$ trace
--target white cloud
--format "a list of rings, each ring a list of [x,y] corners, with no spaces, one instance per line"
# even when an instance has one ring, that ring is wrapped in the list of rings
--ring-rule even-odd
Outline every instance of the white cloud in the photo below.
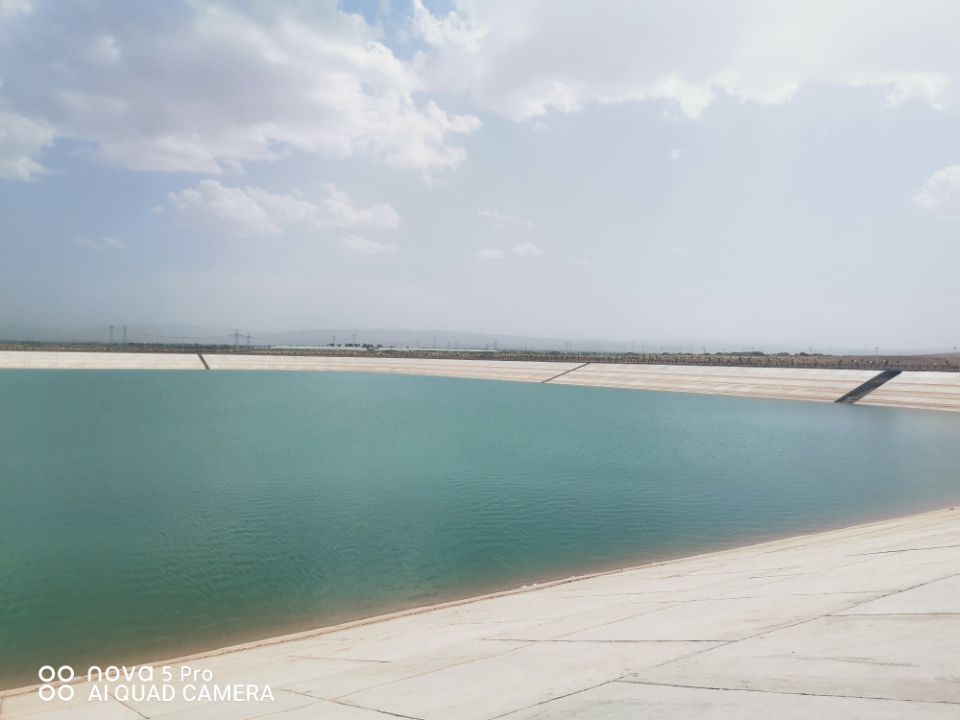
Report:
[[[424,7],[422,0],[413,0],[413,26],[415,33],[425,40],[428,44],[434,47],[455,47],[470,52],[478,52],[484,36],[489,32],[488,28],[476,24],[470,17],[455,10],[449,12],[445,18],[441,19],[434,16]]]
[[[116,38],[110,35],[102,35],[95,40],[88,54],[88,56],[92,63],[107,65],[119,62],[121,58],[121,53],[117,45]]]
[[[417,58],[431,88],[468,93],[481,108],[521,121],[551,112],[575,112],[588,105],[650,100],[668,101],[688,117],[696,118],[721,95],[762,104],[785,104],[804,86],[880,87],[891,104],[917,98],[937,108],[960,104],[960,60],[954,30],[960,22],[960,5],[950,0],[919,0],[909,4],[868,0],[783,2],[740,0],[728,3],[625,3],[618,0],[604,0],[572,5],[544,0],[454,0],[454,9],[444,17],[434,17],[417,3],[414,28],[432,49]]]
[[[27,15],[31,14],[33,10],[32,3],[28,0],[0,0],[0,22],[10,19],[19,14],[23,14]]]
[[[58,136],[90,143],[103,161],[128,169],[216,174],[240,172],[248,164],[303,153],[337,158],[360,157],[432,177],[464,162],[463,137],[481,126],[476,116],[445,111],[434,99],[447,93],[466,96],[477,108],[542,127],[538,119],[552,112],[574,113],[592,105],[647,101],[666,102],[688,117],[698,117],[721,95],[762,104],[783,104],[809,86],[877,88],[891,104],[917,100],[943,109],[960,106],[960,58],[953,29],[960,25],[960,4],[949,0],[918,0],[909,4],[868,0],[785,2],[738,0],[728,3],[629,3],[607,0],[572,5],[544,0],[454,0],[451,12],[436,16],[415,0],[409,26],[426,44],[411,60],[395,54],[382,40],[380,28],[327,3],[260,3],[249,13],[214,4],[189,2],[157,23],[150,13],[71,9],[71,25],[59,16],[66,4],[52,3],[32,17],[27,0],[0,0],[0,18],[23,23],[33,42],[12,44],[3,59],[7,114],[33,141],[0,137],[0,173],[9,178],[30,178],[40,171],[36,153]]]
[[[98,238],[91,238],[83,236],[77,236],[73,238],[75,244],[80,247],[88,250],[99,251],[105,251],[118,250],[124,247],[124,243],[120,240],[112,237],[106,236]]]
[[[215,180],[205,179],[195,187],[169,194],[169,200],[180,215],[201,226],[242,236],[279,234],[289,227],[300,226],[322,229],[337,228],[360,228],[372,230],[395,230],[401,222],[400,217],[390,205],[379,203],[366,207],[357,206],[348,195],[333,185],[326,186],[327,197],[317,203],[290,195],[275,194],[257,187],[225,187]]]
[[[319,205],[318,223],[322,227],[358,227],[375,230],[393,230],[399,227],[401,220],[399,215],[389,204],[379,203],[366,208],[356,206],[345,192],[339,190],[336,186],[330,184],[326,186],[328,196]]]
[[[170,193],[169,198],[177,212],[196,224],[207,228],[223,230],[231,234],[242,236],[280,233],[282,223],[293,220],[288,216],[276,217],[254,197],[262,192],[255,188],[228,188],[213,180],[204,180],[194,188],[189,188],[176,193]],[[298,203],[296,199],[286,196],[289,203]],[[285,204],[282,200],[274,205],[274,209]]]
[[[153,214],[162,214],[166,212],[165,206],[161,205],[154,205],[149,211]]]
[[[542,256],[542,251],[536,244],[530,243],[525,243],[523,244],[518,244],[512,248],[512,252],[516,255],[523,257],[536,258]]]
[[[0,178],[23,180],[29,180],[44,172],[43,166],[35,160],[35,156],[40,150],[53,142],[55,132],[46,123],[34,121],[18,115],[0,110]]]
[[[542,253],[541,249],[536,245],[532,243],[526,243],[513,246],[511,252],[515,255],[520,257],[535,258],[540,257]],[[499,261],[505,258],[506,254],[503,250],[495,248],[482,248],[476,252],[476,257],[482,260]]]
[[[960,216],[960,164],[944,168],[932,175],[913,199],[919,206],[936,213],[947,216]]]
[[[509,224],[514,224],[534,228],[534,223],[527,219],[519,216],[502,213],[492,210],[478,209],[478,215],[492,221],[495,226],[501,226]]]
[[[341,248],[353,254],[367,256],[371,256],[387,254],[394,254],[398,251],[396,245],[389,243],[383,243],[371,240],[358,235],[349,235],[342,238],[339,244]]]
[[[83,38],[85,23],[78,23],[70,42],[64,42],[56,21],[57,3],[50,6],[43,25],[30,28],[42,40],[37,47],[59,48],[43,55],[19,56],[5,69],[4,80],[23,105],[15,110],[26,117],[46,117],[58,135],[93,143],[100,158],[110,164],[134,170],[192,172],[210,174],[240,171],[246,163],[281,158],[295,151],[331,157],[366,157],[398,169],[419,171],[426,176],[458,166],[466,155],[454,138],[475,131],[481,123],[473,116],[447,113],[427,97],[416,70],[376,39],[378,31],[356,16],[319,4],[299,18],[293,9],[270,5],[248,16],[216,5],[188,3],[186,15],[168,14],[169,21],[146,28],[147,18],[138,26],[134,12],[118,23],[106,13],[95,18],[96,34]],[[3,9],[19,6],[4,0]]]
[[[684,156],[686,151],[681,148],[672,148],[669,152],[670,158],[675,161],[680,160]]]

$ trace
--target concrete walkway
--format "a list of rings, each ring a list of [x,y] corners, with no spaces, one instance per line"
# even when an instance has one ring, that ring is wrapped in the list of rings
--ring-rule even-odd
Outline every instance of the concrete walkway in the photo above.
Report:
[[[190,668],[210,670],[214,683],[269,684],[274,701],[221,703],[139,701],[87,703],[88,687],[78,683],[73,703],[42,702],[33,690],[6,695],[0,707],[2,720],[35,720],[244,718],[358,720],[417,718],[424,720],[642,719],[649,718],[704,719],[955,719],[960,717],[960,509],[951,509],[594,576],[261,643],[181,661]]]
[[[267,370],[278,371],[363,372],[481,379],[764,398],[833,402],[876,375],[874,370],[843,370],[589,363],[583,364],[554,362],[298,356],[223,354],[204,353],[203,360],[196,353],[115,353],[0,351],[0,369],[124,369],[205,370],[204,360],[211,371]],[[960,411],[960,373],[905,372],[857,402],[868,405]]]

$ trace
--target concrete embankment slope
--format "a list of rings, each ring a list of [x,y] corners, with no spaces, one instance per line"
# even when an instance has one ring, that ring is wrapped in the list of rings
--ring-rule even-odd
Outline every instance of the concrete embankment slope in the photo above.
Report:
[[[960,410],[960,373],[934,372],[904,372],[879,388],[863,399],[859,404],[926,409]]]
[[[198,355],[191,353],[132,353],[108,352],[0,351],[0,369],[85,369],[126,370],[130,369],[157,370],[202,370],[204,367]]]
[[[396,358],[316,357],[294,356],[204,354],[211,370],[267,370],[363,372],[416,375],[533,382],[544,382],[563,372],[579,366],[574,363],[533,362],[529,361],[439,360]]]
[[[806,400],[832,402],[875,375],[874,371],[682,366],[610,364],[593,363],[557,379],[557,384],[580,385],[647,390]]]
[[[295,635],[181,660],[180,664],[210,670],[216,683],[270,684],[274,701],[204,704],[128,700],[89,707],[85,685],[76,685],[78,699],[68,705],[41,702],[34,691],[12,691],[3,699],[2,720],[189,718],[323,718],[331,720],[381,720],[398,717],[427,720],[720,719],[956,719],[960,711],[960,510],[951,509],[561,582],[340,627]]]
[[[786,368],[542,362],[441,359],[337,357],[195,353],[110,353],[1,351],[0,369],[182,369],[219,371],[260,370],[287,371],[366,372],[513,381],[750,397],[835,402],[877,376],[873,370],[796,369]],[[960,411],[960,373],[904,372],[857,400],[858,404]]]

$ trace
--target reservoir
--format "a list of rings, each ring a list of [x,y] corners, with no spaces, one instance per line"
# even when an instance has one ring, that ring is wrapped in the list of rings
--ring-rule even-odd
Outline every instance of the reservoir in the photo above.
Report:
[[[336,373],[7,370],[0,373],[0,688],[35,682],[39,665],[131,664],[536,582],[946,506],[960,502],[960,414],[827,404],[443,378]]]

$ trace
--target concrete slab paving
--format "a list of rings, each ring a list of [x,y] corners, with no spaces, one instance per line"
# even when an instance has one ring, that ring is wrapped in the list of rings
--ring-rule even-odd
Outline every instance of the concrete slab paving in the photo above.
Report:
[[[702,643],[669,642],[665,643],[646,643],[639,651],[635,644],[607,643],[562,644],[552,643],[535,643],[503,654],[338,698],[361,706],[427,720],[458,720],[468,718],[494,718],[522,707],[527,707],[619,677],[646,666],[653,666],[705,649]]]
[[[728,641],[742,639],[818,617],[826,613],[839,611],[864,601],[876,598],[876,594],[858,593],[853,595],[846,594],[794,595],[783,597],[750,597],[692,600],[673,606],[627,619],[613,622],[565,636],[566,640],[605,641],[664,641],[681,640],[704,641]]]
[[[749,690],[803,694],[951,703],[960,718],[960,676],[958,672],[958,649],[960,645],[960,617],[912,614],[908,615],[828,615],[809,622],[730,644],[702,655],[634,675],[623,679],[660,685]]]
[[[846,720],[902,720],[907,717],[917,720],[953,720],[956,716],[956,707],[941,704],[798,695],[783,693],[736,691],[682,687],[641,685],[619,682],[612,682],[522,711],[503,716],[503,720],[592,720],[597,717],[606,720],[759,720],[809,720],[813,718],[836,718]]]
[[[26,718],[33,720],[131,720],[141,717],[134,710],[115,700],[93,703],[88,702],[88,693],[84,692],[83,686],[77,686],[74,698],[68,702],[57,699],[48,702],[40,701],[35,692],[4,697],[0,694],[3,701],[0,705],[0,716],[5,720],[9,717]]]
[[[311,704],[294,710],[286,711],[270,716],[270,720],[389,720],[390,716],[376,711],[358,708],[340,703],[322,700],[318,700]]]
[[[594,598],[619,598],[623,600],[630,598],[637,602],[682,602],[701,599],[720,598],[733,594],[751,591],[764,584],[761,580],[774,581],[784,577],[796,577],[800,569],[793,569],[778,573],[772,578],[765,574],[770,571],[743,570],[723,572],[703,572],[694,566],[677,574],[662,577],[643,573],[634,573],[612,576],[587,585],[577,583],[544,591],[544,594],[565,597],[579,596],[588,593]]]
[[[855,614],[867,615],[874,614],[886,615],[907,614],[936,615],[955,615],[960,623],[960,573],[943,579],[934,581],[879,598],[847,611],[842,611],[838,615]]]
[[[570,614],[543,622],[541,618],[526,624],[515,624],[510,628],[489,636],[490,639],[521,641],[535,641],[558,640],[566,638],[573,634],[613,623],[632,619],[676,605],[677,601],[672,600],[660,601],[622,601],[632,596],[591,596],[587,597],[571,597],[567,599],[591,600],[595,605],[607,599],[614,599],[620,601],[613,604],[605,604],[601,607]]]
[[[233,701],[218,701],[155,703],[148,706],[145,713],[143,709],[144,704],[127,701],[128,706],[135,711],[140,718],[174,718],[178,720],[250,720],[264,716],[264,704],[259,702]],[[300,718],[307,709],[319,703],[318,699],[290,692],[277,692],[273,701],[269,702],[271,717],[285,713],[290,717]],[[36,720],[46,720],[44,717]]]
[[[2,720],[105,717],[250,719],[263,717],[372,719],[393,717],[477,720],[546,718],[753,717],[933,718],[960,717],[960,509],[950,509],[548,584],[342,626],[301,633],[183,659],[175,664],[210,670],[216,684],[269,684],[275,699],[255,702],[131,701],[92,705],[44,703],[31,688],[0,693]]]
[[[940,550],[923,551],[922,555],[912,552],[910,557],[884,554],[879,556],[858,556],[851,558],[851,562],[822,572],[772,579],[768,583],[742,587],[718,597],[722,598],[738,598],[742,597],[765,598],[787,597],[796,594],[821,594],[858,593],[884,596],[905,591],[921,584],[934,582],[957,571],[956,564],[956,549],[945,548]]]

